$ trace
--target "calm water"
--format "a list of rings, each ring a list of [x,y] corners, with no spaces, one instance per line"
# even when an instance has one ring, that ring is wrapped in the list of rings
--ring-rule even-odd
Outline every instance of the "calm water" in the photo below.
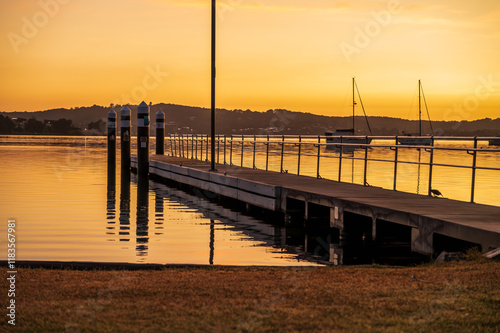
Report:
[[[144,209],[138,209],[138,182],[133,175],[129,182],[122,182],[118,166],[115,183],[108,181],[105,137],[0,137],[0,151],[3,169],[0,179],[0,234],[6,235],[8,219],[16,219],[17,260],[95,261],[104,262],[216,264],[247,265],[314,265],[335,262],[335,254],[340,244],[334,244],[328,230],[304,230],[283,226],[283,220],[261,220],[212,202],[204,198],[152,181],[139,198]],[[451,169],[436,177],[435,184],[443,193],[467,200],[470,188],[449,185],[469,177],[460,169]],[[478,175],[477,201],[483,203],[498,204],[500,190],[498,174],[483,172]],[[426,188],[425,169],[420,170],[423,179],[418,179],[419,171],[415,165],[400,168],[401,175],[397,189],[413,192]],[[370,163],[367,181],[374,186],[393,185],[383,163]],[[362,161],[353,161],[354,165],[344,164],[342,178],[346,181],[362,182]],[[334,179],[337,173],[335,159],[322,161],[321,170],[322,177]],[[301,174],[316,175],[316,158],[306,158],[301,162]],[[357,258],[357,249],[343,249],[344,263],[349,263],[349,257]],[[477,161],[498,166],[498,156],[488,155]],[[284,161],[292,173],[297,158],[288,155]],[[280,170],[279,157],[270,160],[270,170]],[[466,156],[444,156],[439,158],[461,162]],[[418,154],[408,152],[406,158],[410,160],[418,159]],[[249,153],[244,159],[245,166],[253,162]],[[240,156],[235,152],[233,163],[238,164]],[[262,156],[257,156],[257,163],[264,164]],[[1,242],[2,251],[6,252],[5,243]],[[369,154],[391,154],[383,151]],[[422,151],[420,159],[428,158]]]
[[[0,180],[0,208],[1,234],[6,235],[7,219],[16,219],[17,260],[99,261],[104,262],[222,264],[247,265],[314,265],[316,259],[307,257],[299,248],[287,246],[283,229],[178,190],[150,181],[147,191],[148,210],[146,216],[137,215],[137,183],[133,176],[130,183],[121,184],[118,172],[115,188],[108,186],[105,138],[36,138],[2,137],[0,141],[0,152],[4,168]],[[2,251],[7,251],[2,241]]]

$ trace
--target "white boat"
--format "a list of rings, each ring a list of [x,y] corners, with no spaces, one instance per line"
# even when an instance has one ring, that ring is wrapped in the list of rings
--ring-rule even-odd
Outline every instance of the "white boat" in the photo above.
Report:
[[[335,143],[358,144],[370,144],[373,139],[360,136],[355,136],[355,105],[356,107],[355,93],[357,90],[358,95],[368,127],[371,135],[372,133],[364,108],[354,77],[352,80],[353,94],[353,108],[352,123],[353,127],[348,129],[338,129],[335,131],[327,131],[323,134],[325,134],[327,143]],[[336,149],[339,147],[331,146],[326,147]],[[352,148],[357,148],[355,147],[349,147]]]
[[[421,96],[423,95],[423,91],[420,79],[418,82],[419,94],[419,133],[407,133],[403,132],[403,135],[398,137],[397,141],[403,145],[432,145],[432,139],[427,137],[422,137],[422,130],[421,107]],[[424,100],[427,112],[428,116],[429,115],[426,102],[425,101],[425,95]],[[430,116],[429,121],[431,127],[431,131],[433,131],[432,126],[430,122]]]

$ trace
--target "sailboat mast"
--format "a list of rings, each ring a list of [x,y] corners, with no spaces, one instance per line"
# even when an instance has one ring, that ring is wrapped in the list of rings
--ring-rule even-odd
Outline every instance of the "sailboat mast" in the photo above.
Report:
[[[419,136],[423,135],[422,134],[421,117],[421,81],[420,79],[418,83],[419,85]]]
[[[352,87],[353,91],[352,97],[353,95],[353,113],[352,126],[354,133],[353,133],[355,136],[355,104],[356,106],[355,97],[355,79],[353,76],[352,83]]]

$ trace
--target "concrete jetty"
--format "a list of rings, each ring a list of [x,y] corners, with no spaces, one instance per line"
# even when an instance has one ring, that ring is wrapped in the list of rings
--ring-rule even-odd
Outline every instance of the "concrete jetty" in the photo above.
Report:
[[[435,198],[426,196],[322,179],[220,164],[217,164],[217,172],[210,172],[210,162],[160,155],[152,155],[149,164],[149,173],[166,180],[173,181],[241,201],[247,204],[288,215],[302,215],[306,224],[321,221],[329,221],[330,226],[341,231],[348,227],[366,229],[372,240],[376,240],[392,224],[404,226],[400,236],[408,238],[411,242],[412,251],[427,255],[433,255],[442,250],[453,250],[454,245],[464,243],[480,246],[484,251],[500,247],[500,207],[477,204],[442,198]],[[137,168],[137,158],[132,156],[132,168]]]

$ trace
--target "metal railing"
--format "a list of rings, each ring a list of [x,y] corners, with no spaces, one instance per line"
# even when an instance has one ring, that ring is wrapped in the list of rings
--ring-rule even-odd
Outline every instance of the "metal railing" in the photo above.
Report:
[[[256,161],[257,157],[266,162],[260,168],[268,172],[271,158],[275,157],[279,158],[279,172],[288,173],[285,164],[285,156],[296,156],[297,160],[295,168],[297,175],[301,175],[301,167],[305,158],[315,159],[316,178],[322,178],[320,174],[320,165],[326,159],[337,159],[338,176],[328,178],[342,182],[343,167],[346,160],[355,161],[361,161],[363,165],[363,180],[362,185],[368,186],[367,177],[369,162],[392,163],[392,186],[392,190],[396,190],[398,183],[398,169],[403,165],[423,166],[428,168],[427,195],[431,196],[441,194],[433,188],[433,172],[436,167],[445,167],[465,169],[470,169],[470,177],[467,186],[470,186],[470,202],[475,202],[476,174],[478,170],[500,171],[500,166],[478,165],[478,155],[486,153],[500,154],[500,147],[487,146],[488,140],[499,139],[490,137],[442,137],[426,136],[413,138],[430,140],[430,145],[410,145],[400,144],[398,140],[408,138],[404,136],[354,136],[334,137],[337,141],[333,143],[327,141],[332,136],[290,135],[217,135],[216,140],[216,163],[244,166],[244,158],[252,157],[251,167],[258,169]],[[166,144],[169,155],[206,161],[210,160],[209,152],[210,142],[210,135],[175,135],[167,136]],[[464,152],[472,156],[472,161],[470,165],[435,162],[435,154],[442,151],[459,153]],[[428,152],[428,161],[421,161],[401,160],[400,155],[403,150],[408,151]],[[392,151],[392,158],[376,157],[369,157],[369,152],[383,149]],[[446,145],[446,141],[458,141],[468,144],[464,147],[454,147]],[[353,139],[363,139],[365,143],[348,143]],[[380,142],[376,144],[370,143],[373,139]],[[235,154],[240,160],[235,163]]]

